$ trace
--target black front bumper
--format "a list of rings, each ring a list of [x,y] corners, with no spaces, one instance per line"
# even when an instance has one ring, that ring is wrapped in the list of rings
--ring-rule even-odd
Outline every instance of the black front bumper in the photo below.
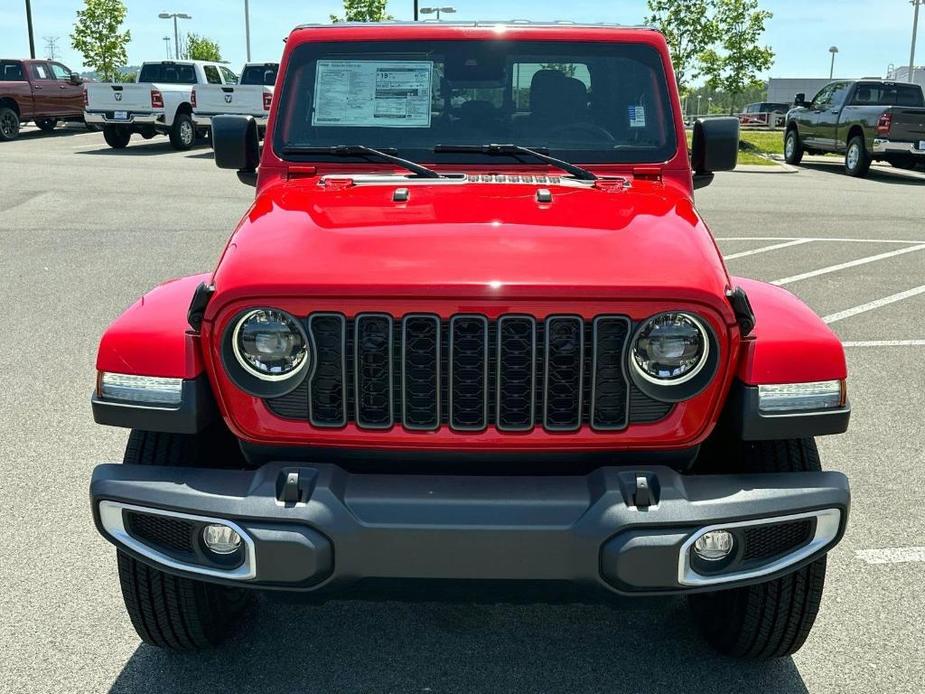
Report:
[[[788,572],[819,557],[837,543],[844,531],[850,500],[847,478],[836,472],[740,475],[683,475],[667,467],[602,468],[583,476],[473,476],[354,474],[332,464],[298,466],[270,462],[253,471],[106,464],[94,469],[90,491],[94,517],[101,533],[120,548],[139,559],[171,573],[235,585],[304,591],[341,587],[365,578],[527,580],[566,581],[621,593],[644,594],[696,591],[763,581]],[[811,517],[816,535],[791,555],[792,561],[743,564],[720,580],[701,580],[684,559],[694,535],[709,526]],[[248,563],[232,572],[212,566],[173,560],[117,530],[125,507],[190,519],[195,523],[224,520],[245,534]]]

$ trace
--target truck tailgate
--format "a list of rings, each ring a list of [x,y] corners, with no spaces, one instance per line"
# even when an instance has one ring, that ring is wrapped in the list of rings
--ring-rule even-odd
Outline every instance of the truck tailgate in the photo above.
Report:
[[[87,111],[121,111],[132,112],[152,110],[151,97],[151,85],[145,84],[125,84],[90,83],[86,84],[87,92]]]
[[[913,142],[925,141],[925,108],[919,107],[892,107],[892,121],[889,136],[892,141]]]
[[[272,87],[257,85],[201,85],[196,87],[196,102],[195,113],[204,115],[231,114],[262,115],[266,113],[264,105],[264,93],[272,94]]]

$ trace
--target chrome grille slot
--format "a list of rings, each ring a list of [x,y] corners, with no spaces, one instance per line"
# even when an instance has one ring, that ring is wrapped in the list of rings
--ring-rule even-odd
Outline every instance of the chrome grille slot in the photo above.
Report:
[[[269,409],[281,418],[306,419],[315,427],[335,428],[351,423],[364,430],[389,429],[396,424],[410,430],[434,431],[444,425],[459,432],[477,432],[493,426],[503,432],[527,432],[538,426],[550,432],[574,432],[584,426],[602,432],[622,430],[629,425],[658,422],[670,414],[673,404],[653,400],[627,382],[623,366],[633,325],[625,315],[600,315],[592,321],[571,315],[555,315],[540,321],[529,315],[507,314],[493,320],[482,314],[459,314],[444,320],[434,314],[409,314],[400,319],[384,313],[361,313],[351,320],[337,313],[319,313],[308,316],[307,325],[314,352],[314,368],[306,380],[287,395],[265,401]]]
[[[355,320],[354,360],[355,378],[356,422],[359,427],[373,429],[391,427],[394,421],[393,402],[393,356],[392,341],[393,322],[391,316],[383,314],[361,314]]]
[[[430,315],[409,315],[404,318],[402,324],[402,418],[405,428],[430,430],[438,428],[440,421],[440,360],[441,322],[439,317]]]
[[[525,431],[534,427],[536,402],[536,320],[529,316],[503,316],[498,321],[497,398],[497,428],[506,431]]]
[[[487,426],[488,416],[489,339],[487,318],[479,315],[459,315],[451,318],[449,335],[449,385],[448,394],[450,427],[459,430],[482,430]]]
[[[593,322],[593,351],[590,412],[592,427],[598,430],[616,430],[626,427],[629,405],[629,391],[628,384],[623,372],[624,350],[629,332],[629,320],[622,316],[598,316]]]
[[[584,342],[584,322],[579,316],[555,316],[546,319],[545,342],[544,403],[544,428],[550,431],[574,431],[581,427],[582,420],[582,401]]]
[[[347,383],[346,350],[346,319],[342,314],[319,313],[310,316],[308,325],[315,352],[315,366],[309,385],[309,421],[316,427],[339,427],[347,424],[347,400],[346,387]]]

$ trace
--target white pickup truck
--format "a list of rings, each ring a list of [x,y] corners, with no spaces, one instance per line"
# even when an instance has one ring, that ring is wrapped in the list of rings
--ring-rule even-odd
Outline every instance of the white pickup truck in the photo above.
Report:
[[[173,147],[178,150],[187,150],[195,144],[196,137],[206,132],[195,127],[192,118],[192,91],[197,86],[209,84],[219,87],[236,83],[238,77],[224,65],[206,61],[181,60],[143,63],[136,83],[117,84],[109,83],[87,83],[85,95],[85,122],[102,126],[106,143],[119,150],[127,146],[132,134],[137,133],[148,140],[158,134],[168,134]]]
[[[192,96],[193,122],[197,128],[211,127],[212,117],[219,115],[245,115],[255,117],[261,136],[266,128],[267,120],[272,102],[279,63],[249,63],[244,66],[237,85],[226,85],[208,84],[194,88]]]

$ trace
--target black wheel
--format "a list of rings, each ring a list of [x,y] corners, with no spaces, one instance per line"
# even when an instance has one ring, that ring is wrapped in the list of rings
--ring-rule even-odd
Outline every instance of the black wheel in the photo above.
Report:
[[[745,658],[764,659],[788,656],[798,651],[805,641],[815,621],[822,597],[826,565],[825,556],[785,576],[760,584],[709,593],[690,595],[688,601],[695,620],[705,639],[717,650],[726,655]],[[732,454],[739,453],[736,467],[746,472],[769,473],[821,470],[817,449],[813,438],[776,441],[742,442]]]
[[[867,151],[863,136],[857,135],[849,140],[848,146],[845,156],[845,173],[850,176],[855,177],[865,177],[868,173],[872,161],[870,155]]]
[[[8,107],[0,107],[0,141],[11,141],[18,137],[20,129],[20,120],[18,114],[12,109]]]
[[[139,561],[117,550],[118,571],[124,602],[132,623],[141,639],[154,646],[180,651],[197,650],[216,645],[232,632],[253,600],[253,594],[245,589],[228,587],[171,575]],[[227,463],[237,453],[232,440],[225,430],[194,435],[158,433],[134,430],[130,435],[123,462],[130,465],[214,466],[218,460]]]
[[[195,143],[195,129],[193,125],[191,117],[188,113],[179,113],[176,116],[169,135],[171,144],[174,149],[182,151],[189,150]]]
[[[37,127],[44,132],[52,132],[56,127],[58,123],[58,120],[54,118],[46,118],[35,121]]]
[[[792,165],[799,165],[804,155],[804,149],[800,140],[798,132],[796,128],[792,128],[786,132],[784,146],[785,162]]]
[[[115,149],[124,149],[129,143],[132,134],[130,129],[124,126],[116,125],[105,125],[103,128],[104,139],[109,146]]]

